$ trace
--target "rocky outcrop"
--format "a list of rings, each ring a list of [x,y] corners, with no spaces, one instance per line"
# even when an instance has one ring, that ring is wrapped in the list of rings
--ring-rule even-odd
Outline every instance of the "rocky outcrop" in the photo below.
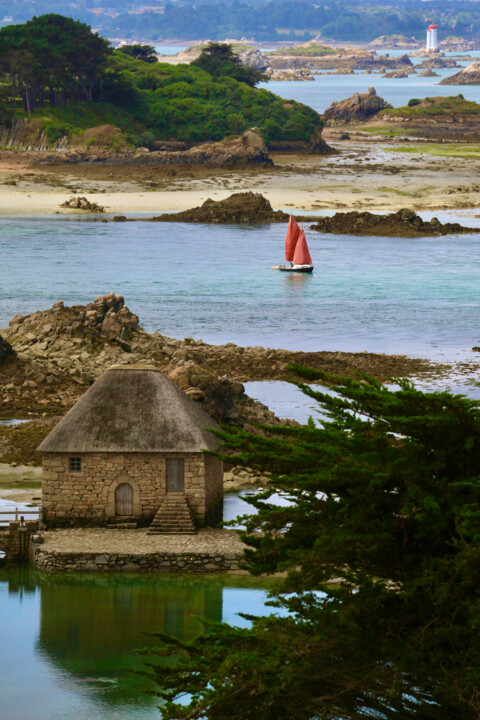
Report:
[[[82,210],[90,212],[102,213],[104,212],[104,208],[94,202],[89,201],[86,197],[82,196],[83,197],[72,197],[68,200],[61,204],[60,207],[65,208]]]
[[[393,58],[383,55],[379,55],[366,49],[355,47],[344,47],[333,53],[318,57],[313,56],[294,56],[265,53],[268,65],[274,69],[302,68],[330,70],[343,69],[358,69],[362,70],[383,68],[396,69],[412,64],[408,56],[404,55],[397,58]]]
[[[367,212],[359,212],[337,213],[332,217],[321,218],[316,225],[312,225],[311,229],[321,232],[336,234],[349,234],[361,236],[418,237],[465,233],[478,233],[478,229],[465,227],[457,223],[448,223],[442,224],[436,217],[429,221],[423,221],[413,210],[403,209],[398,212],[386,215],[378,215]]]
[[[274,211],[269,201],[260,194],[249,192],[243,192],[234,194],[223,200],[215,201],[208,198],[202,206],[178,213],[165,214],[151,219],[154,221],[165,222],[188,222],[197,223],[230,224],[288,222],[289,215],[281,211]]]
[[[407,78],[411,74],[415,74],[416,70],[412,67],[406,66],[396,70],[391,71],[387,73],[382,76],[383,78],[396,79],[402,79]]]
[[[277,81],[315,81],[314,77],[309,70],[302,68],[278,70],[278,69],[275,70],[270,67],[266,68],[266,74],[270,80]]]
[[[97,298],[93,302],[86,305],[65,307],[62,300],[55,303],[50,310],[38,312],[26,316],[18,315],[11,320],[8,332],[10,340],[20,352],[27,350],[33,344],[41,343],[40,351],[45,348],[57,338],[68,338],[81,339],[98,346],[105,340],[116,341],[124,348],[140,328],[138,316],[132,313],[125,305],[123,296],[111,293]],[[42,347],[45,341],[46,347]]]
[[[8,342],[0,335],[0,366],[7,362],[7,361],[16,358],[16,353],[13,349],[10,343]]]
[[[392,105],[388,103],[376,94],[375,88],[371,87],[367,93],[356,93],[351,97],[341,101],[333,103],[324,113],[324,121],[330,126],[363,121],[369,119],[381,110],[392,108]]]
[[[41,422],[26,423],[12,428],[0,428],[0,461],[38,464],[39,458],[34,449],[51,428],[51,422],[60,417],[69,409],[91,383],[112,365],[145,365],[157,368],[166,374],[218,421],[243,426],[255,423],[274,424],[280,422],[268,408],[244,394],[243,380],[283,379],[293,377],[288,367],[292,362],[343,375],[353,371],[367,372],[381,379],[416,374],[429,367],[426,361],[369,353],[317,352],[298,352],[260,347],[240,347],[232,343],[210,345],[199,339],[174,339],[156,332],[149,334],[140,327],[137,316],[126,307],[121,296],[110,293],[86,305],[66,306],[60,300],[47,310],[13,318],[9,328],[0,332],[18,354],[16,362],[7,362],[0,366],[1,417],[44,418]]]
[[[417,64],[417,69],[435,69],[452,68],[456,68],[460,67],[459,63],[453,58],[447,58],[439,54],[435,53],[429,53],[425,59],[418,65]]]
[[[220,142],[206,143],[185,150],[169,151],[141,151],[125,153],[118,153],[105,150],[99,151],[94,149],[87,152],[79,152],[71,151],[53,156],[48,155],[39,161],[45,164],[57,164],[99,163],[121,165],[165,165],[169,166],[182,165],[202,165],[214,167],[240,167],[250,165],[259,165],[268,166],[274,165],[268,154],[268,149],[260,133],[251,129],[238,137],[228,139]]]
[[[368,50],[385,49],[416,49],[420,47],[420,43],[412,37],[408,37],[401,35],[395,34],[393,35],[383,35],[378,37],[372,41],[366,46]]]
[[[465,68],[463,68],[453,75],[446,78],[440,81],[439,85],[480,85],[480,62],[474,62]]]
[[[433,70],[431,69],[427,69],[420,73],[419,72],[419,77],[439,77],[440,75]]]
[[[258,49],[250,48],[240,53],[239,56],[242,65],[260,70],[265,70],[269,64],[267,60],[263,54]]]

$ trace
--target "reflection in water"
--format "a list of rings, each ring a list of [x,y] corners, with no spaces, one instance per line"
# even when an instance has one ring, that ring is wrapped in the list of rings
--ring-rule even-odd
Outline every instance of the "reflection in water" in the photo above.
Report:
[[[0,719],[5,720],[83,720],[90,715],[95,720],[155,720],[158,699],[148,693],[148,679],[131,671],[144,669],[144,658],[135,650],[155,646],[155,637],[148,634],[160,631],[190,640],[201,631],[202,625],[198,618],[242,624],[237,612],[261,614],[265,611],[266,588],[271,584],[245,577],[205,577],[157,575],[133,576],[111,575],[55,575],[18,567],[0,570],[0,646],[9,650],[0,654]]]
[[[289,290],[298,291],[302,289],[312,280],[313,274],[307,273],[281,272],[285,283],[285,287]]]
[[[222,585],[216,581],[208,582],[195,578],[160,578],[115,576],[89,578],[48,576],[41,581],[41,613],[38,649],[45,659],[78,678],[100,677],[115,680],[115,684],[107,684],[103,691],[103,699],[117,701],[119,692],[123,698],[137,699],[147,680],[130,672],[143,666],[143,658],[132,650],[155,645],[155,638],[145,634],[161,631],[187,640],[199,634],[202,628],[198,617],[218,622],[222,620]]]

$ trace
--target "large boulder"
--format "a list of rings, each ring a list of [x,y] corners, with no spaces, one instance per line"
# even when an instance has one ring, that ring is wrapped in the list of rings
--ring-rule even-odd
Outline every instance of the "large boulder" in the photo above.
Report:
[[[259,70],[265,70],[268,65],[268,62],[263,54],[258,49],[250,48],[239,54],[240,61],[243,65],[248,67],[252,67]]]
[[[474,62],[465,68],[463,68],[453,75],[440,81],[439,85],[480,85],[480,62]]]
[[[392,108],[392,105],[388,103],[382,98],[377,95],[375,88],[371,87],[367,93],[355,93],[351,97],[341,101],[333,103],[324,113],[324,120],[327,125],[338,125],[353,122],[359,122],[370,118],[381,110]]]
[[[243,192],[234,194],[223,200],[215,201],[211,199],[207,199],[202,206],[178,213],[166,214],[153,218],[154,221],[169,222],[190,222],[194,223],[231,224],[283,222],[288,222],[289,215],[281,211],[274,211],[269,201],[260,194],[251,192]]]

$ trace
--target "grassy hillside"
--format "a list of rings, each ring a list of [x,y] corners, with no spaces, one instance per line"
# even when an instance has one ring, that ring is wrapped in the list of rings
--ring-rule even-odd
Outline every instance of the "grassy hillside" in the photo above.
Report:
[[[280,49],[268,54],[286,56],[318,57],[321,57],[327,55],[338,54],[340,50],[327,46],[318,44],[314,42],[311,42],[307,45],[303,45]]]
[[[381,115],[402,116],[406,118],[416,119],[427,118],[433,116],[449,116],[480,115],[480,104],[472,101],[465,100],[462,95],[446,97],[429,97],[421,100],[417,99],[411,99],[408,105],[403,107],[384,110],[381,111]]]
[[[309,140],[322,126],[321,118],[314,110],[297,102],[285,100],[264,89],[253,88],[230,77],[216,78],[197,67],[187,65],[149,64],[116,51],[109,60],[104,85],[103,102],[77,102],[64,107],[45,107],[38,110],[34,116],[41,119],[50,140],[67,135],[71,138],[80,136],[88,127],[110,124],[119,128],[125,137],[116,141],[139,145],[158,140],[178,140],[190,143],[220,140],[231,135],[238,134],[253,126],[259,128],[267,142],[282,141]]]

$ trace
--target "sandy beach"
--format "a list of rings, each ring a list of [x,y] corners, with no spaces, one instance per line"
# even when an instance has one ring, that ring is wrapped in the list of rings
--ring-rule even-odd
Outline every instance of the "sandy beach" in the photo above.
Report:
[[[51,166],[38,164],[41,153],[5,152],[0,167],[0,215],[58,213],[73,216],[85,216],[85,212],[61,208],[61,204],[74,195],[82,195],[104,207],[107,213],[157,213],[184,210],[200,205],[208,198],[220,200],[234,192],[247,190],[260,193],[267,198],[275,209],[307,211],[366,209],[381,212],[390,212],[406,207],[419,211],[476,208],[479,204],[480,182],[475,181],[480,171],[480,158],[432,157],[419,151],[412,153],[398,152],[394,144],[386,145],[364,142],[350,142],[336,145],[340,154],[331,157],[314,156],[273,155],[275,167],[270,169],[257,168],[244,170],[175,168],[159,168],[148,166],[116,166],[100,164],[64,165]]]

